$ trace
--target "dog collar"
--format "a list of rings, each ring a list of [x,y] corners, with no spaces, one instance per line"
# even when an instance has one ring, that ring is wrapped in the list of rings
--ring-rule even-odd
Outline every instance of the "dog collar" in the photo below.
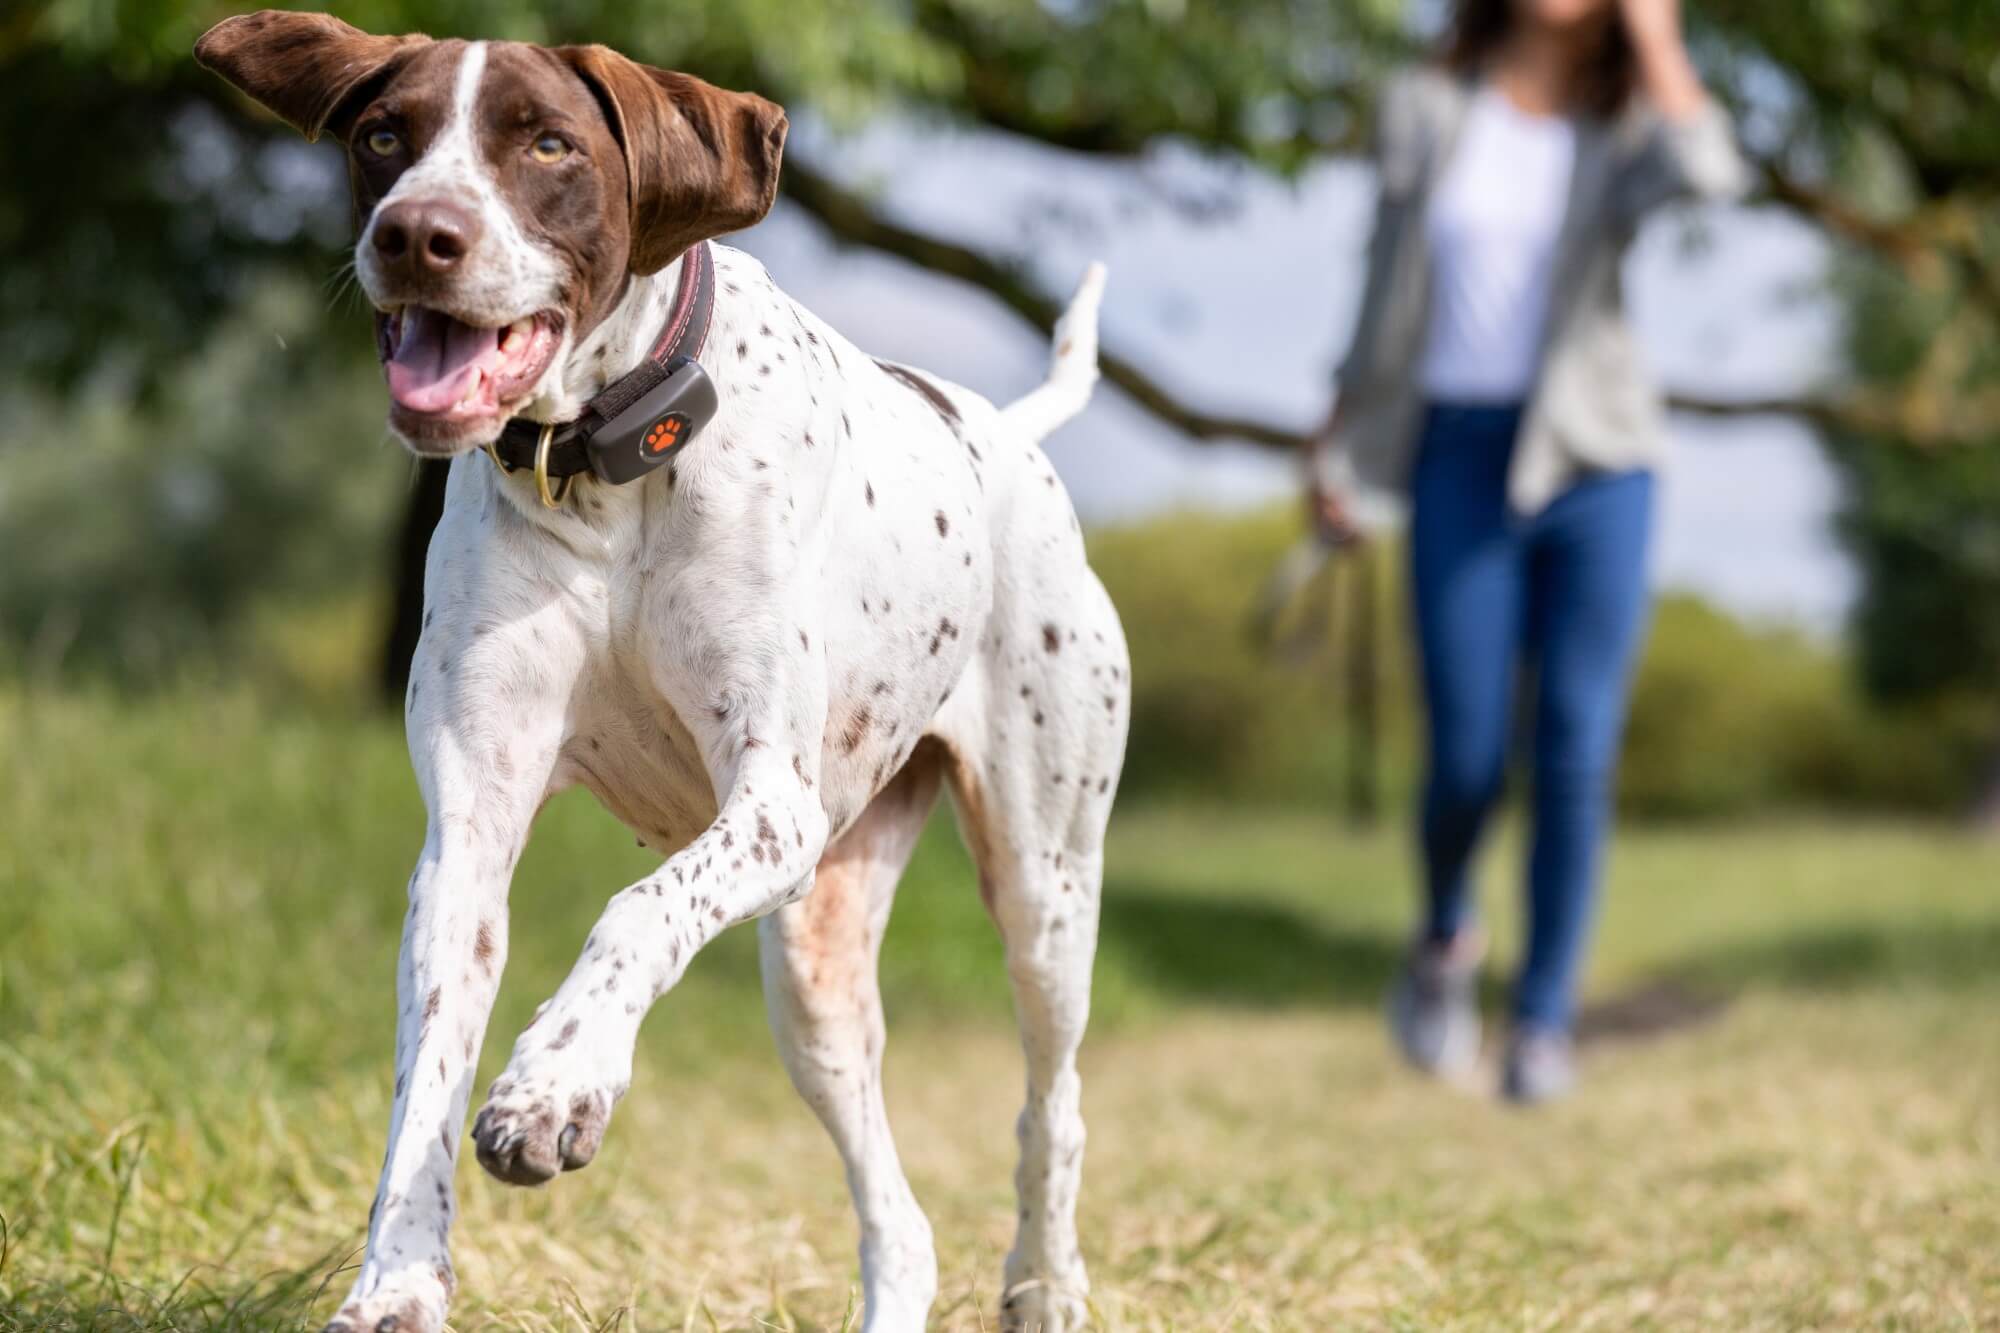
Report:
[[[518,417],[509,421],[487,452],[505,473],[530,468],[535,474],[541,499],[551,508],[561,505],[575,476],[588,472],[613,486],[639,479],[665,463],[715,415],[719,405],[715,387],[698,362],[712,322],[715,299],[714,260],[705,240],[686,252],[674,304],[660,336],[644,360],[589,401],[576,421],[548,424]]]

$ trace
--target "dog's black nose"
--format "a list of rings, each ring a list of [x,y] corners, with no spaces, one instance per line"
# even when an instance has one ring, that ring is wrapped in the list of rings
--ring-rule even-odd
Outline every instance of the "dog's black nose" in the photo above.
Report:
[[[412,277],[449,273],[471,250],[479,237],[480,225],[474,213],[455,204],[439,199],[401,200],[382,208],[374,221],[373,244],[380,261],[393,272]]]

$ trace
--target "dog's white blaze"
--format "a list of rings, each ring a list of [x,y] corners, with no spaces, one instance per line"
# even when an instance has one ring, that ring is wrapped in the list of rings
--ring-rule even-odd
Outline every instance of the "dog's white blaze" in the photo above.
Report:
[[[441,140],[447,143],[456,135],[469,144],[473,112],[476,106],[478,89],[485,71],[488,49],[486,42],[478,41],[469,44],[462,57],[454,88],[452,117]]]
[[[563,269],[558,257],[531,237],[500,190],[493,167],[480,148],[477,109],[488,61],[488,44],[474,41],[463,50],[454,77],[452,104],[444,127],[420,159],[399,177],[371,217],[357,245],[356,268],[364,290],[380,306],[386,285],[374,258],[373,225],[383,206],[408,198],[441,197],[469,206],[481,225],[481,237],[463,263],[454,291],[457,317],[483,327],[504,327],[516,320],[560,304]]]

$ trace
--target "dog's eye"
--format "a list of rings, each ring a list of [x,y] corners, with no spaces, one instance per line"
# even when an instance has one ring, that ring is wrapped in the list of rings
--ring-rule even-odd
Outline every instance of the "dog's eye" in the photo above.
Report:
[[[400,137],[389,129],[378,129],[367,134],[365,142],[370,151],[379,156],[391,156],[400,146]]]
[[[537,138],[531,146],[531,154],[539,163],[552,164],[568,156],[571,150],[567,142],[553,134],[546,134]]]

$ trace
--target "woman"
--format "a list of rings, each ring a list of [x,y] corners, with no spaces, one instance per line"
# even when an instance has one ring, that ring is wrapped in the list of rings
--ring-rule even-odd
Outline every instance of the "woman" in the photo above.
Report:
[[[1480,1039],[1475,987],[1483,950],[1467,877],[1476,844],[1501,791],[1519,671],[1532,672],[1533,845],[1528,874],[1528,933],[1503,1070],[1503,1093],[1526,1104],[1562,1095],[1575,1080],[1570,1035],[1577,975],[1592,913],[1629,673],[1646,615],[1646,561],[1656,464],[1666,444],[1662,410],[1642,371],[1622,307],[1620,259],[1644,214],[1672,197],[1731,197],[1746,181],[1726,116],[1706,94],[1683,45],[1677,0],[1463,0],[1439,60],[1396,78],[1380,105],[1376,149],[1382,192],[1361,317],[1340,381],[1339,403],[1308,464],[1314,519],[1329,540],[1353,539],[1358,498],[1369,491],[1402,493],[1411,505],[1411,577],[1429,727],[1428,775],[1420,819],[1428,909],[1389,1004],[1393,1036],[1412,1064],[1439,1075],[1462,1075],[1476,1060]]]

